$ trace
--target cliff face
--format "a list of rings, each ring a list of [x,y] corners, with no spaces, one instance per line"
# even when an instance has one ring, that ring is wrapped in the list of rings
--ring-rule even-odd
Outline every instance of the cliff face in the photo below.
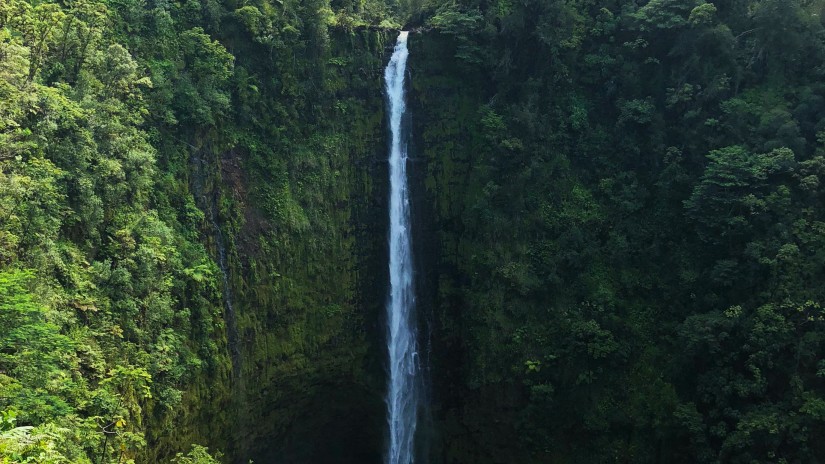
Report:
[[[410,64],[418,233],[422,318],[431,325],[432,462],[675,462],[810,460],[823,455],[815,437],[822,426],[819,416],[800,406],[824,391],[816,369],[820,339],[823,327],[801,322],[825,297],[811,277],[822,273],[820,252],[808,232],[821,225],[819,176],[822,159],[823,90],[816,70],[825,58],[820,39],[810,40],[816,51],[801,57],[767,36],[748,35],[769,28],[764,21],[793,21],[801,45],[823,29],[819,13],[798,2],[749,2],[730,4],[649,2],[639,6],[542,1],[480,3],[461,1],[434,7],[427,32],[410,36]]]
[[[802,0],[598,2],[556,0],[419,2],[366,0],[0,1],[0,328],[0,460],[45,462],[165,462],[182,451],[210,463],[204,444],[233,462],[380,462],[384,439],[387,145],[382,76],[394,38],[391,10],[410,10],[427,31],[410,38],[411,180],[417,293],[431,408],[423,422],[422,444],[432,462],[822,462],[825,328],[825,209],[824,2]]]
[[[456,59],[456,42],[452,37],[432,31],[412,35],[410,41],[410,108],[413,124],[411,187],[414,193],[415,248],[419,272],[418,305],[429,343],[431,406],[426,438],[430,462],[525,462],[526,456],[513,446],[515,431],[510,416],[503,413],[516,407],[517,392],[496,382],[471,382],[479,375],[478,366],[470,360],[492,340],[486,339],[477,332],[484,317],[468,298],[468,293],[480,270],[478,259],[484,248],[473,239],[485,228],[480,225],[474,230],[468,228],[467,219],[483,192],[484,185],[477,185],[483,175],[484,157],[489,151],[488,141],[484,139],[478,114],[488,98],[489,81],[486,75]]]
[[[249,458],[259,462],[379,462],[383,439],[383,305],[386,295],[386,137],[382,72],[395,33],[363,29],[333,32],[328,50],[314,60],[317,86],[301,107],[280,95],[261,95],[267,106],[285,105],[296,119],[279,123],[279,128],[263,125],[249,136],[255,141],[229,151],[221,160],[221,211],[227,239],[231,289],[234,297],[237,352],[232,396],[238,412],[232,454],[239,462]],[[252,67],[262,57],[246,57]]]

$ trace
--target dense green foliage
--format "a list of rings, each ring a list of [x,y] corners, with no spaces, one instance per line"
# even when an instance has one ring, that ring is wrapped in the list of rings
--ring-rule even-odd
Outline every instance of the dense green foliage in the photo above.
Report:
[[[354,274],[359,262],[369,259],[373,230],[365,226],[359,236],[352,226],[370,203],[348,204],[354,192],[367,197],[372,188],[369,163],[358,168],[354,157],[370,158],[382,143],[380,80],[386,33],[365,30],[371,24],[394,25],[384,2],[163,2],[98,0],[46,1],[9,0],[0,2],[0,412],[0,462],[169,462],[214,462],[202,444],[233,453],[232,460],[263,453],[270,437],[281,434],[306,411],[307,404],[293,399],[302,393],[312,402],[310,386],[329,382],[327,389],[350,385],[370,399],[362,409],[381,402],[365,371],[367,346],[357,293],[366,291]],[[234,293],[237,313],[230,311]],[[330,414],[340,421],[341,409]]]
[[[803,463],[825,460],[825,310],[825,189],[825,3],[821,0],[519,0],[179,0],[0,0],[0,462],[77,463],[152,462],[380,462],[383,435],[382,306],[386,292],[385,143],[381,72],[398,25],[407,21],[422,31],[411,38],[414,204],[423,320],[430,322],[433,432],[427,434],[433,462],[532,462]]]
[[[198,238],[198,223],[204,216],[190,204],[171,205],[169,197],[181,180],[167,179],[158,171],[157,152],[146,122],[150,106],[147,98],[153,84],[127,49],[111,37],[109,25],[117,19],[103,2],[85,1],[61,4],[8,1],[0,5],[0,141],[0,267],[0,319],[3,329],[0,345],[0,405],[4,419],[0,441],[0,457],[11,462],[126,462],[147,454],[146,422],[152,423],[161,435],[182,414],[185,387],[200,375],[226,376],[220,349],[223,338],[215,267]]]
[[[467,0],[432,4],[424,15],[428,32],[413,38],[412,59],[417,148],[427,159],[424,204],[431,204],[438,243],[429,267],[438,271],[427,284],[437,287],[434,330],[436,417],[442,437],[435,459],[448,462],[817,462],[825,457],[821,437],[825,429],[824,343],[825,216],[821,180],[825,168],[824,2],[813,0],[706,1]]]

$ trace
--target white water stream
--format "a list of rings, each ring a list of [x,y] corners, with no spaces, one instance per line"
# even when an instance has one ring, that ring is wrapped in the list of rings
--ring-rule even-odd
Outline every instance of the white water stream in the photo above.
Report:
[[[388,390],[386,400],[388,411],[389,441],[386,459],[386,464],[410,464],[414,462],[414,447],[419,398],[418,381],[419,368],[418,364],[416,323],[414,314],[415,300],[413,281],[410,216],[410,202],[407,181],[407,146],[402,120],[406,110],[404,84],[408,53],[407,44],[408,32],[401,31],[391,59],[385,70],[385,80],[390,116],[391,140],[389,158],[390,189],[389,208],[390,213],[389,254],[390,291],[387,309],[389,368]]]

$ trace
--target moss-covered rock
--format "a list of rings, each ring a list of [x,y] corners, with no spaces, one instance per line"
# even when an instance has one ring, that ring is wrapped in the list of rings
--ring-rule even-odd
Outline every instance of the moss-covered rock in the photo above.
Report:
[[[382,73],[388,47],[395,35],[390,31],[364,28],[332,31],[334,39],[313,62],[305,64],[306,78],[315,85],[293,100],[264,92],[261,105],[301,106],[305,112],[296,111],[297,119],[282,120],[248,130],[242,142],[221,163],[221,216],[225,225],[237,332],[238,355],[233,391],[237,414],[232,456],[264,462],[379,462],[383,438],[383,334],[380,322],[385,292],[385,130]]]

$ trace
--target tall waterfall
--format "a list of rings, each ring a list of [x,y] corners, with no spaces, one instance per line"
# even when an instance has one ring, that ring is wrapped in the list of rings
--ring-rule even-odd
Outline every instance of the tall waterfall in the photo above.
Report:
[[[389,210],[390,214],[389,251],[390,292],[387,308],[389,367],[388,389],[386,400],[388,408],[389,443],[386,458],[386,464],[409,464],[414,462],[414,446],[419,397],[418,386],[419,372],[416,333],[416,322],[414,314],[415,300],[413,281],[410,216],[410,204],[406,173],[407,147],[402,121],[406,109],[404,87],[406,64],[408,55],[407,42],[408,32],[401,31],[391,59],[385,70],[385,79],[390,118],[391,140],[389,156],[390,186]]]

